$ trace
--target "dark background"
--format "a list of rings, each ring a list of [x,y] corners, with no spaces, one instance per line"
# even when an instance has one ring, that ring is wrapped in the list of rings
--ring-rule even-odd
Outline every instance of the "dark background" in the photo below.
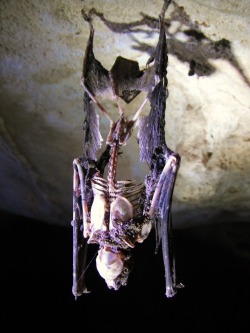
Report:
[[[174,236],[176,253],[177,277],[185,286],[171,299],[166,298],[165,291],[163,266],[161,254],[154,254],[154,233],[143,244],[138,244],[134,251],[134,266],[126,286],[117,291],[108,290],[104,281],[96,272],[94,259],[87,272],[87,285],[91,293],[82,295],[76,301],[71,293],[72,281],[72,233],[70,222],[68,228],[56,226],[1,212],[0,234],[1,258],[1,319],[2,332],[46,330],[48,332],[127,332],[132,331],[145,332],[149,331],[158,332],[196,331],[203,332],[225,332],[234,328],[239,332],[248,332],[250,328],[250,286],[250,247],[249,243],[250,225],[236,221],[232,223],[218,223],[188,228],[179,228],[174,230]],[[90,257],[95,255],[97,248],[92,244],[90,251]]]

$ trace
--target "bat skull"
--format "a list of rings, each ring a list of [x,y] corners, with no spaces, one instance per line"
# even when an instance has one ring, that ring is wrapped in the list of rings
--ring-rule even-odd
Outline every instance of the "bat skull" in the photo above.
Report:
[[[123,269],[124,263],[124,257],[122,253],[121,252],[117,252],[117,253],[111,251],[110,247],[104,247],[99,250],[97,255],[96,262],[97,269],[99,273],[105,280],[108,287],[109,288],[117,289],[115,284],[115,280],[121,273]]]

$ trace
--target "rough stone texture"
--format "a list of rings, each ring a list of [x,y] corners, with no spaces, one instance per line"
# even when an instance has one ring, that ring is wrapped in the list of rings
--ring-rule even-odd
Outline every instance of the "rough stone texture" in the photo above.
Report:
[[[139,61],[140,65],[144,66],[158,38],[157,20],[162,4],[161,0],[147,1],[125,1],[35,0],[2,0],[0,4],[1,33],[0,73],[1,77],[0,98],[1,102],[0,117],[0,209],[54,223],[68,225],[71,219],[72,201],[72,160],[82,154],[83,93],[79,83],[81,75],[83,57],[88,35],[88,24],[82,19],[81,10],[95,8],[97,12],[94,16],[95,38],[94,50],[97,57],[108,70],[119,55]],[[231,0],[178,0],[178,7],[171,6],[166,16],[169,53],[168,77],[169,83],[169,94],[166,117],[166,134],[169,147],[179,153],[182,159],[174,194],[174,222],[178,225],[188,225],[213,221],[214,215],[220,215],[226,219],[249,220],[250,196],[250,94],[250,4],[248,0],[236,2]],[[135,131],[121,159],[119,174],[121,178],[130,178],[142,181],[147,166],[139,164]],[[104,101],[114,118],[118,115],[113,101]],[[131,24],[142,19],[141,12],[150,17],[144,25]],[[108,126],[105,120],[100,120],[104,141]],[[192,59],[196,62],[195,75],[188,75]],[[133,115],[139,101],[128,107],[128,115]],[[126,28],[130,22],[131,32]],[[113,23],[127,23],[122,26]]]

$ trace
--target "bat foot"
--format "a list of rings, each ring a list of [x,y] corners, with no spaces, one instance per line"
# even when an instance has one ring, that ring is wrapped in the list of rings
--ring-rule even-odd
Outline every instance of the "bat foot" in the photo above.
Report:
[[[72,287],[72,292],[75,297],[75,300],[83,294],[87,294],[91,292],[92,291],[89,291],[86,287],[82,290],[76,290],[73,288]]]
[[[168,286],[166,289],[166,293],[164,294],[168,297],[166,298],[171,298],[177,293],[172,286]]]
[[[169,286],[166,288],[166,292],[165,295],[169,298],[173,297],[177,292],[176,288],[177,289],[184,288],[185,286],[181,283],[180,283],[176,285],[175,288],[173,286]]]

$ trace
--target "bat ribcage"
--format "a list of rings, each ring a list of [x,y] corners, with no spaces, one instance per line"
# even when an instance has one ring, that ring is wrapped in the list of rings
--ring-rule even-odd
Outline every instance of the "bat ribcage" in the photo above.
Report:
[[[91,210],[91,222],[89,243],[98,242],[103,239],[103,243],[106,244],[110,242],[113,246],[125,248],[134,246],[135,241],[142,241],[146,238],[144,234],[148,234],[152,226],[147,222],[142,221],[142,202],[141,202],[145,188],[143,184],[135,184],[128,180],[124,181],[114,181],[111,192],[108,180],[95,176],[92,180],[92,187],[94,195],[94,198]]]

